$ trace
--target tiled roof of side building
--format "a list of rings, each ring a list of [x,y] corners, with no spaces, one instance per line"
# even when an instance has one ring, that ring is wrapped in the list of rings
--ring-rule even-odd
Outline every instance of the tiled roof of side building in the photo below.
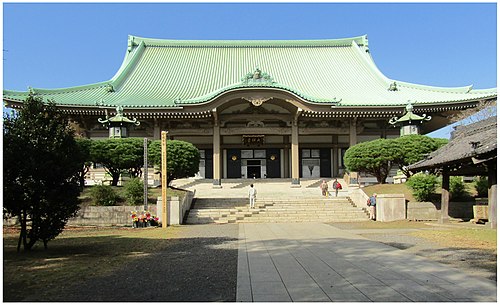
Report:
[[[446,88],[419,85],[387,78],[377,68],[369,52],[367,36],[361,36],[352,38],[325,40],[251,40],[203,41],[150,39],[130,36],[124,60],[119,70],[111,80],[89,85],[58,89],[32,89],[37,93],[62,105],[91,106],[98,104],[109,106],[119,105],[130,108],[162,108],[196,104],[208,102],[226,92],[247,88],[268,88],[292,93],[306,102],[332,104],[349,107],[380,106],[404,106],[411,100],[418,104],[442,104],[496,97],[497,89],[472,90],[471,86],[466,87]],[[23,92],[4,90],[4,100],[24,100],[29,92]],[[251,76],[258,68],[265,77],[254,82]]]
[[[496,116],[471,124],[463,126],[458,126],[453,133],[453,136],[449,143],[432,153],[425,159],[410,165],[408,168],[412,170],[419,170],[436,167],[444,165],[469,158],[491,153],[497,149],[497,117]]]

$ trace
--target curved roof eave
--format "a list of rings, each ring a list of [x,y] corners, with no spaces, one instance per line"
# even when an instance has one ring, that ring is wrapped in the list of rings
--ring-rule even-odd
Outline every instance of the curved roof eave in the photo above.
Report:
[[[317,99],[306,95],[300,92],[299,91],[277,83],[260,85],[254,84],[251,85],[247,84],[242,83],[238,84],[234,84],[210,93],[206,95],[192,99],[184,100],[186,101],[179,100],[173,101],[177,105],[201,105],[208,104],[219,97],[226,93],[237,90],[248,90],[257,89],[278,90],[286,92],[295,96],[299,98],[304,102],[313,104],[328,105],[335,105],[339,102],[334,96],[331,100],[323,99]]]

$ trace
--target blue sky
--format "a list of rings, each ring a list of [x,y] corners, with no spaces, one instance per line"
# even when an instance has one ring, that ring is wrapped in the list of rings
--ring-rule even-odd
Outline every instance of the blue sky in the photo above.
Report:
[[[5,89],[26,91],[28,86],[36,88],[57,88],[81,85],[108,80],[116,73],[124,57],[127,45],[127,35],[167,39],[326,39],[350,37],[368,34],[371,53],[377,66],[388,78],[427,85],[450,87],[473,85],[475,89],[496,87],[497,65],[497,44],[496,3],[252,3],[82,3],[3,3],[3,85]],[[448,138],[449,128],[433,135]]]

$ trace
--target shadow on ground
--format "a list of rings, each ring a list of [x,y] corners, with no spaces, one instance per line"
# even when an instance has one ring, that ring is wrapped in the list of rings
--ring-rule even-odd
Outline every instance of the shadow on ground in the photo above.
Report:
[[[237,256],[237,238],[229,237],[209,237],[166,239],[138,238],[124,238],[117,236],[101,236],[95,237],[66,238],[64,247],[54,242],[49,245],[49,251],[36,250],[30,253],[15,254],[15,250],[7,248],[4,240],[4,302],[21,301],[66,302],[85,302],[108,301],[120,302],[149,301],[234,302],[236,298]],[[98,272],[100,268],[109,270],[106,273]],[[6,272],[7,265],[11,266],[11,272]],[[51,277],[50,274],[61,274],[57,277]]]

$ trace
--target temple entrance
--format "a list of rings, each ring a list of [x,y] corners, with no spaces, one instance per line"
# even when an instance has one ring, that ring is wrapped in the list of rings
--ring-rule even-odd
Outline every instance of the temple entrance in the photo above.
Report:
[[[280,162],[281,158],[281,154],[280,149],[238,149],[230,148],[226,150],[226,160],[225,165],[226,165],[224,177],[229,178],[257,179],[260,178],[281,178],[281,166]]]
[[[250,178],[261,178],[261,160],[247,160],[247,177]]]

